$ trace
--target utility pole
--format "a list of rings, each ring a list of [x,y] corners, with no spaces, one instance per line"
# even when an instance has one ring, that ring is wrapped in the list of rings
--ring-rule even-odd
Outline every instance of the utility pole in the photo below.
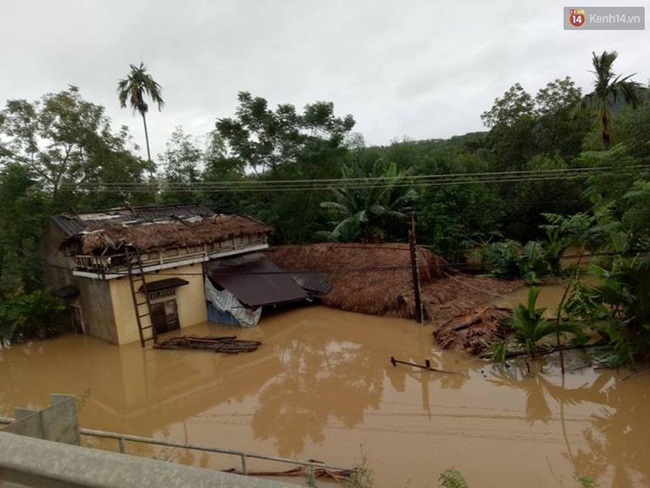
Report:
[[[412,274],[415,299],[415,315],[418,323],[424,323],[424,312],[421,300],[421,294],[420,275],[416,249],[415,226],[415,219],[413,214],[411,214],[410,227],[408,234],[410,251]]]

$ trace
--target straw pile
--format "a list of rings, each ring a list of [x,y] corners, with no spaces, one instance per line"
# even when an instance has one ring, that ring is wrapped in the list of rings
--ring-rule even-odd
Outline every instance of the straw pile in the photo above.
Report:
[[[184,220],[171,220],[149,223],[139,223],[132,225],[118,225],[110,226],[109,222],[105,223],[103,227],[91,227],[87,230],[71,238],[66,244],[76,240],[81,242],[81,250],[83,254],[91,254],[104,251],[106,249],[116,249],[126,244],[134,247],[142,251],[172,247],[201,245],[249,235],[269,233],[272,229],[264,224],[254,219],[237,215],[220,215],[203,218],[196,218]]]
[[[505,339],[512,330],[508,325],[507,321],[512,315],[512,309],[490,306],[479,309],[475,309],[446,322],[437,330],[433,334],[435,340],[442,348],[467,352],[477,355],[481,353],[494,343]]]
[[[407,318],[415,318],[415,305],[409,249],[408,244],[358,244],[322,243],[304,246],[282,246],[266,250],[265,254],[282,269],[292,272],[316,271],[325,274],[331,282],[332,290],[321,298],[325,305],[349,311],[381,316]],[[423,247],[417,247],[422,287],[422,303],[428,319],[434,323],[439,324],[473,307],[479,306],[498,294],[507,292],[520,286],[520,282],[505,282],[501,280],[472,278],[459,274],[442,259]]]

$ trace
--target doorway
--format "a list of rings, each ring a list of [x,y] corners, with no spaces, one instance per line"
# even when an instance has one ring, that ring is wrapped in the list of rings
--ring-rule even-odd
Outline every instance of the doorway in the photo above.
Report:
[[[178,316],[176,299],[172,299],[156,303],[152,303],[150,308],[151,314],[151,320],[156,334],[160,334],[181,328]]]

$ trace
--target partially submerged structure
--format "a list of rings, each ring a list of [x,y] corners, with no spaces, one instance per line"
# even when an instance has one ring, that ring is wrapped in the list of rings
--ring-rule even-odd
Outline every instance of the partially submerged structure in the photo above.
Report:
[[[85,333],[118,344],[140,341],[143,345],[161,333],[204,322],[208,319],[205,290],[219,284],[206,277],[206,264],[235,258],[266,249],[271,228],[261,222],[247,216],[216,214],[202,205],[173,205],[137,208],[128,207],[95,212],[72,213],[51,217],[42,245],[47,264],[46,278],[69,303],[77,327]],[[279,300],[297,300],[306,297],[305,292],[293,282],[294,287]],[[238,302],[236,292],[229,306],[242,309],[260,304]],[[235,287],[237,279],[233,278],[226,285]]]
[[[262,307],[271,305],[309,299],[309,294],[302,288],[286,273],[259,251],[223,259],[212,260],[205,265],[206,272],[205,291],[208,302],[208,317],[210,321],[222,323],[238,324],[245,327],[257,324],[261,315]]]
[[[298,275],[307,272],[318,272],[331,282],[331,291],[321,297],[325,305],[350,311],[382,316],[409,318],[415,318],[415,303],[409,245],[396,243],[377,244],[339,243],[322,243],[304,246],[282,246],[269,249],[264,253],[283,269]],[[496,295],[509,292],[521,286],[520,281],[507,281],[490,278],[476,278],[459,273],[441,258],[423,246],[417,246],[417,258],[421,281],[423,307],[428,320],[438,325],[468,310],[486,303]]]
[[[496,342],[504,340],[512,331],[507,321],[512,315],[512,309],[493,306],[488,306],[480,309],[471,310],[446,322],[438,329],[433,334],[435,341],[444,349],[465,351],[478,356]]]

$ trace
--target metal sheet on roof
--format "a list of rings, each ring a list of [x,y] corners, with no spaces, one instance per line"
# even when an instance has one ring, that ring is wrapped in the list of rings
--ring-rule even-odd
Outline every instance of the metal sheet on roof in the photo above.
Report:
[[[92,226],[102,225],[142,224],[166,219],[171,220],[187,220],[191,222],[202,218],[215,216],[214,212],[203,205],[189,204],[175,204],[175,205],[141,207],[125,207],[93,212],[73,213],[67,213],[63,215],[53,216],[52,220],[70,236],[75,235]]]
[[[308,299],[308,293],[297,285],[290,276],[262,254],[256,253],[246,255],[220,259],[208,263],[208,275],[214,283],[230,291],[239,301],[248,306],[255,307],[273,304],[278,304]]]
[[[297,284],[310,293],[318,296],[326,294],[331,291],[332,287],[331,282],[325,274],[316,272],[300,272],[291,274],[292,278]]]

